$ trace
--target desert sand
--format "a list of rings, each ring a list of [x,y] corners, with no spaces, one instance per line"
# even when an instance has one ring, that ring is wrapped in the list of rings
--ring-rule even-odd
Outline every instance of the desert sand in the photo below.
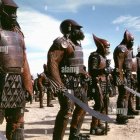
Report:
[[[29,111],[30,112],[25,112],[25,140],[52,140],[52,136],[55,119],[57,113],[59,109],[59,106],[58,101],[56,96],[56,100],[53,100],[54,107],[47,107],[46,102],[46,95],[44,98],[44,108],[39,108],[39,102],[32,101],[34,102],[32,104],[28,103],[27,102],[26,107]],[[140,140],[140,115],[136,116],[135,115],[135,119],[129,119],[129,120],[128,124],[124,125],[119,125],[114,122],[115,123],[109,123],[110,129],[110,130],[107,134],[107,135],[100,136],[90,135],[91,139],[92,140],[126,140],[124,139],[131,140]],[[87,113],[83,124],[82,127],[81,132],[84,133],[89,134],[90,125],[91,121],[91,116]],[[113,119],[115,120],[116,116],[115,114],[116,98],[118,97],[113,97],[109,99],[111,100],[110,101],[109,116]],[[5,119],[2,125],[0,125],[0,131],[4,136],[5,134],[5,128],[6,124]],[[64,140],[68,140],[69,130],[69,123],[64,137]],[[89,102],[89,106],[92,107],[94,103],[92,100],[90,101]]]

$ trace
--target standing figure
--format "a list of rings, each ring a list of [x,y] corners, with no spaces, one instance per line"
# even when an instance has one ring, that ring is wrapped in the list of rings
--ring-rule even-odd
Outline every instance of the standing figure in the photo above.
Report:
[[[1,0],[0,3],[0,35],[0,109],[4,111],[4,116],[6,120],[6,138],[9,140],[24,140],[24,119],[25,97],[25,93],[30,101],[33,91],[31,76],[29,67],[26,55],[26,50],[24,42],[24,36],[20,29],[19,25],[16,19],[17,17],[16,12],[18,7],[16,3],[12,0]]]
[[[37,85],[38,83],[39,94],[40,108],[43,108],[43,101],[44,93],[48,94],[47,95],[47,107],[54,107],[52,103],[51,102],[52,98],[52,94],[53,94],[51,89],[49,85],[49,81],[47,77],[47,66],[45,63],[43,66],[44,72],[42,72],[42,73],[38,75],[38,81]]]
[[[138,112],[133,109],[132,106],[128,105],[129,98],[130,94],[124,87],[125,86],[129,86],[127,87],[132,88],[132,79],[133,81],[132,69],[133,61],[132,63],[133,54],[133,50],[134,38],[132,34],[127,30],[126,30],[124,34],[124,37],[121,43],[115,48],[113,56],[114,58],[115,69],[116,77],[116,83],[118,87],[118,91],[119,93],[117,101],[117,116],[116,120],[118,124],[125,124],[128,122],[128,118],[127,114],[130,115],[134,115],[138,113]],[[126,112],[128,113],[125,113]]]
[[[138,46],[138,50],[137,48],[138,54],[136,55],[137,61],[137,90],[140,94],[140,46]],[[136,110],[140,110],[140,97],[137,97],[136,95]]]
[[[39,95],[38,82],[38,78],[39,74],[37,72],[37,78],[35,78],[33,87],[33,91],[35,99],[35,102],[38,102],[39,100]]]
[[[63,94],[63,89],[66,89],[73,94],[82,101],[82,102],[87,103],[87,90],[85,84],[86,84],[85,80],[87,75],[87,73],[84,69],[83,60],[83,53],[80,41],[84,39],[84,35],[81,29],[83,27],[80,25],[75,21],[70,19],[65,19],[60,25],[60,30],[63,35],[63,37],[59,37],[56,39],[54,41],[48,52],[48,61],[47,65],[48,69],[48,74],[49,78],[55,82],[54,85],[58,85],[56,86],[61,90],[57,92],[58,98],[60,105],[60,109],[56,117],[53,135],[53,140],[63,140],[63,139],[65,132],[69,119],[70,116],[72,115],[72,119],[70,127],[70,133],[69,140],[76,140],[80,139],[84,140],[88,140],[89,138],[85,136],[79,134],[80,129],[86,112],[76,104],[75,105],[74,113],[73,111],[73,107],[74,103],[65,96]]]
[[[134,94],[130,93],[128,101],[128,111],[127,115],[128,119],[133,119],[136,117],[133,115],[139,115],[139,112],[135,110],[134,105],[134,101],[135,103],[134,98],[135,97]],[[131,80],[131,87],[133,90],[137,90],[137,58],[134,56],[133,55],[132,62],[132,67],[131,71],[132,75]],[[137,96],[136,97],[137,99]]]
[[[96,51],[91,53],[88,60],[88,66],[89,76],[90,74],[92,81],[91,79],[90,87],[89,91],[91,95],[95,102],[94,106],[94,110],[98,111],[102,113],[106,113],[105,111],[108,107],[108,102],[109,92],[110,94],[109,89],[111,87],[107,86],[110,84],[107,82],[111,80],[107,79],[110,72],[109,72],[110,70],[108,68],[108,61],[106,57],[110,52],[109,50],[110,46],[110,44],[107,40],[99,38],[94,35],[93,36],[94,40],[97,47],[97,49]],[[101,135],[105,134],[106,129],[105,128],[99,119],[92,117],[92,120],[90,128],[90,134],[95,135]]]

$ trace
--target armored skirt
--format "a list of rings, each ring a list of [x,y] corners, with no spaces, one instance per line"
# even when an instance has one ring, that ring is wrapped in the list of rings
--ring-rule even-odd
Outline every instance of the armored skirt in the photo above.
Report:
[[[25,93],[22,82],[22,78],[21,75],[17,74],[7,74],[1,75],[0,73],[0,108],[2,109],[7,108],[11,108],[24,107],[25,105]]]

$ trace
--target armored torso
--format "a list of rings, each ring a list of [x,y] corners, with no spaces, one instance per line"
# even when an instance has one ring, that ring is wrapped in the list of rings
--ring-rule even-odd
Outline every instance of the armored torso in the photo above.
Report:
[[[138,68],[137,62],[137,58],[135,57],[133,58],[132,59],[132,73],[136,73],[137,71],[137,66]]]
[[[83,53],[82,48],[78,43],[77,45],[73,44],[73,42],[71,40],[67,39],[64,37],[60,38],[57,38],[57,41],[56,39],[54,44],[59,44],[60,48],[62,48],[65,52],[65,54],[62,61],[60,65],[60,69],[61,73],[67,73],[65,74],[72,73],[82,73],[83,69]]]
[[[1,30],[0,33],[0,69],[4,71],[6,73],[14,73],[21,74],[23,65],[23,51],[22,44],[21,46],[23,39],[22,41],[23,37],[21,35],[15,32],[3,30]]]
[[[83,52],[81,47],[79,46],[73,46],[74,51],[73,51],[67,61],[68,61],[69,67],[71,67],[75,68],[76,71],[74,72],[79,73],[81,73],[83,69]]]
[[[24,44],[23,36],[20,34],[16,32],[4,30],[0,30],[0,78],[1,82],[0,91],[0,108],[11,108],[24,107],[25,103],[25,92],[24,90],[21,76],[23,64],[23,42]]]
[[[132,50],[128,50],[126,46],[127,45],[123,45],[121,44],[115,48],[114,52],[113,56],[114,54],[114,58],[115,68],[118,73],[119,71],[119,79],[120,77],[121,81],[124,81],[124,76],[127,76],[124,74],[128,74],[128,70],[130,74],[131,70],[132,70]]]

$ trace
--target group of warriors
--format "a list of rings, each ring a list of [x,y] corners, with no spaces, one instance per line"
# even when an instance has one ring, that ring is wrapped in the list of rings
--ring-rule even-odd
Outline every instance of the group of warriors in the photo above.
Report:
[[[44,71],[40,74],[38,74],[37,80],[32,79],[26,55],[26,49],[24,41],[24,36],[16,19],[17,17],[16,13],[18,6],[13,0],[0,0],[0,121],[2,124],[4,117],[6,120],[6,136],[7,140],[24,140],[24,115],[26,102],[32,102],[32,98],[34,94],[33,85],[36,85],[40,103],[40,108],[43,108],[43,98],[45,91],[47,94],[47,107],[53,107],[52,101],[52,94],[56,94],[57,96],[60,107],[56,117],[53,133],[53,140],[63,140],[69,119],[71,117],[69,140],[91,140],[90,136],[87,134],[81,134],[80,132],[87,110],[81,107],[79,101],[87,107],[89,100],[94,100],[93,111],[108,115],[108,108],[110,97],[116,96],[116,89],[118,89],[117,108],[122,110],[127,109],[127,113],[125,114],[118,111],[116,115],[116,122],[119,124],[124,124],[128,123],[128,119],[134,117],[133,115],[139,115],[140,101],[139,97],[136,97],[136,108],[134,108],[134,94],[130,93],[129,88],[140,92],[140,49],[139,47],[137,56],[133,56],[133,49],[134,37],[127,29],[124,33],[123,39],[119,45],[115,48],[113,53],[114,63],[114,68],[111,68],[110,63],[111,63],[107,56],[110,52],[110,43],[106,40],[93,35],[93,39],[97,48],[93,53],[92,51],[88,59],[88,72],[84,65],[83,52],[81,44],[81,40],[83,40],[85,36],[82,30],[83,27],[75,21],[71,19],[67,19],[61,22],[60,26],[60,30],[63,36],[55,39],[49,49],[47,56],[47,63],[43,65]],[[108,124],[102,122],[102,120],[95,115],[92,116],[89,133],[92,135],[105,135],[110,128]],[[77,100],[72,100],[67,97],[75,96]]]
[[[42,108],[44,107],[43,102],[45,93],[47,96],[47,107],[54,107],[53,103],[52,105],[52,100],[55,100],[55,96],[56,98],[55,94],[52,89],[51,89],[49,84],[50,84],[48,79],[47,76],[48,78],[47,73],[47,65],[45,64],[43,64],[43,67],[44,71],[42,73],[38,74],[37,73],[37,78],[33,79],[33,78],[32,76],[33,82],[33,99],[35,99],[35,102],[39,102],[39,107]]]

